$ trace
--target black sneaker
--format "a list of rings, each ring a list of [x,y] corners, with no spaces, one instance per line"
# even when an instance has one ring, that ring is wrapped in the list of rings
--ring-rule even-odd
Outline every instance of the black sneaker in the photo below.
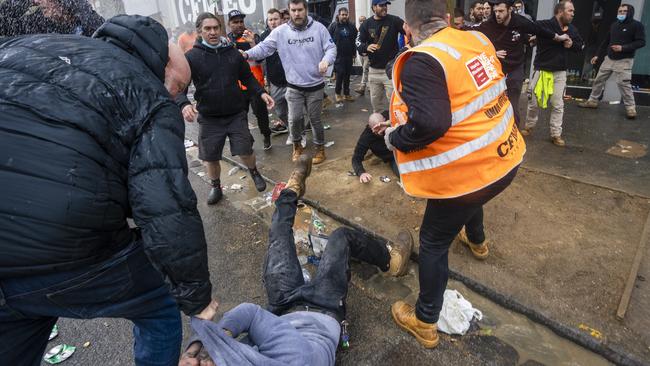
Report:
[[[222,199],[223,195],[221,187],[220,186],[218,187],[213,187],[210,192],[207,200],[207,204],[209,205],[213,205],[217,203]]]
[[[279,125],[271,127],[271,130],[272,134],[276,134],[277,135],[281,134],[288,133],[288,130],[286,126],[282,125]]]
[[[264,136],[264,150],[269,150],[272,146],[271,140],[271,136],[269,134],[268,136]]]
[[[263,192],[266,188],[266,183],[256,168],[250,170],[250,173],[253,180],[256,188],[258,192]]]

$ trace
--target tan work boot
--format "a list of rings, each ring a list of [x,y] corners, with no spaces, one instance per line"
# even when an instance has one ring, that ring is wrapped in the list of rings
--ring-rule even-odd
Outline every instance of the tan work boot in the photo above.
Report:
[[[392,305],[391,310],[392,317],[399,327],[411,334],[415,337],[418,342],[426,348],[435,348],[439,343],[439,336],[437,332],[437,323],[426,323],[417,319],[414,307],[402,301],[398,301]]]
[[[342,95],[336,94],[335,99],[336,103],[340,103],[344,101],[344,97]]]
[[[464,227],[460,232],[457,237],[463,244],[469,247],[472,253],[475,258],[480,260],[484,260],[488,257],[489,253],[488,241],[486,239],[481,243],[477,244],[470,242],[468,238]]]
[[[395,277],[405,275],[408,268],[408,265],[414,241],[410,231],[406,230],[399,231],[396,242],[392,242],[387,245],[389,250],[390,258],[390,262],[388,274]]]
[[[525,137],[528,136],[530,136],[532,133],[532,129],[528,128],[524,128],[520,130],[521,135]]]
[[[301,143],[302,142],[294,142],[293,145],[292,161],[295,162],[297,162],[302,153],[303,153],[304,149]]]
[[[344,97],[345,101],[352,102],[354,102],[355,101],[354,97],[353,97],[350,95],[345,95]]]
[[[589,108],[594,109],[598,108],[598,101],[588,100],[587,101],[579,103],[578,106],[582,108]]]
[[[289,179],[286,184],[285,189],[289,189],[293,191],[297,194],[298,198],[300,198],[304,195],[306,188],[306,178],[310,175],[311,171],[312,163],[312,158],[308,153],[300,155],[295,163],[295,167]]]
[[[559,136],[553,136],[552,135],[551,140],[556,146],[563,147],[565,146],[565,141]]]
[[[637,115],[637,113],[635,107],[626,107],[626,118],[629,119],[635,119]]]
[[[332,100],[328,97],[330,96],[325,96],[322,103],[322,108],[325,109],[329,107],[332,103]]]
[[[325,150],[324,145],[315,145],[314,148],[314,154],[312,162],[315,165],[319,164],[326,160],[326,158],[324,148]]]

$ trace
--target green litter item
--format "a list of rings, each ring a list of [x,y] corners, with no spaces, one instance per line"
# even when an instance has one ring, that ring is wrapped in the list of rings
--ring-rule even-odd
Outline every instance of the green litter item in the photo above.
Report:
[[[48,341],[49,341],[55,338],[59,333],[58,329],[58,325],[56,324],[55,324],[52,329],[50,334],[49,337]]]
[[[45,362],[51,364],[58,364],[68,359],[76,351],[76,347],[63,344],[60,344],[51,349],[45,354],[44,359]]]

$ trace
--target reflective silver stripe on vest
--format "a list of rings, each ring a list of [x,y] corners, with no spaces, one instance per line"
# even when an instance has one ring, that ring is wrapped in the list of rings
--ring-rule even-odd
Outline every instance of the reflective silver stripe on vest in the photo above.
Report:
[[[479,32],[475,31],[470,31],[469,33],[476,37],[484,46],[487,46],[488,44],[487,42]]]
[[[489,145],[495,141],[506,132],[510,120],[513,116],[513,109],[509,105],[501,121],[492,129],[483,135],[473,140],[469,141],[450,150],[434,156],[399,164],[399,170],[400,174],[405,174],[415,172],[430,170],[450,163],[466,156]]]
[[[461,54],[454,48],[444,43],[438,42],[427,42],[429,43],[424,43],[419,46],[428,47],[432,47],[440,50],[447,53],[452,57],[457,60],[461,59]]]
[[[506,82],[505,77],[486,90],[464,107],[452,113],[452,119],[451,126],[455,125],[463,121],[481,109],[486,105],[490,103],[506,90]]]

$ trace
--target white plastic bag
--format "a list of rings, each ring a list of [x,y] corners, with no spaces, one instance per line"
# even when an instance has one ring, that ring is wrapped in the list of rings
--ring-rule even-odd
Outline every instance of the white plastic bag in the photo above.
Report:
[[[458,291],[446,289],[443,296],[443,304],[437,325],[438,326],[438,330],[448,334],[453,334],[464,335],[470,327],[470,322],[474,316],[480,321],[482,318],[482,313],[480,310],[473,308],[472,304],[463,297]]]

